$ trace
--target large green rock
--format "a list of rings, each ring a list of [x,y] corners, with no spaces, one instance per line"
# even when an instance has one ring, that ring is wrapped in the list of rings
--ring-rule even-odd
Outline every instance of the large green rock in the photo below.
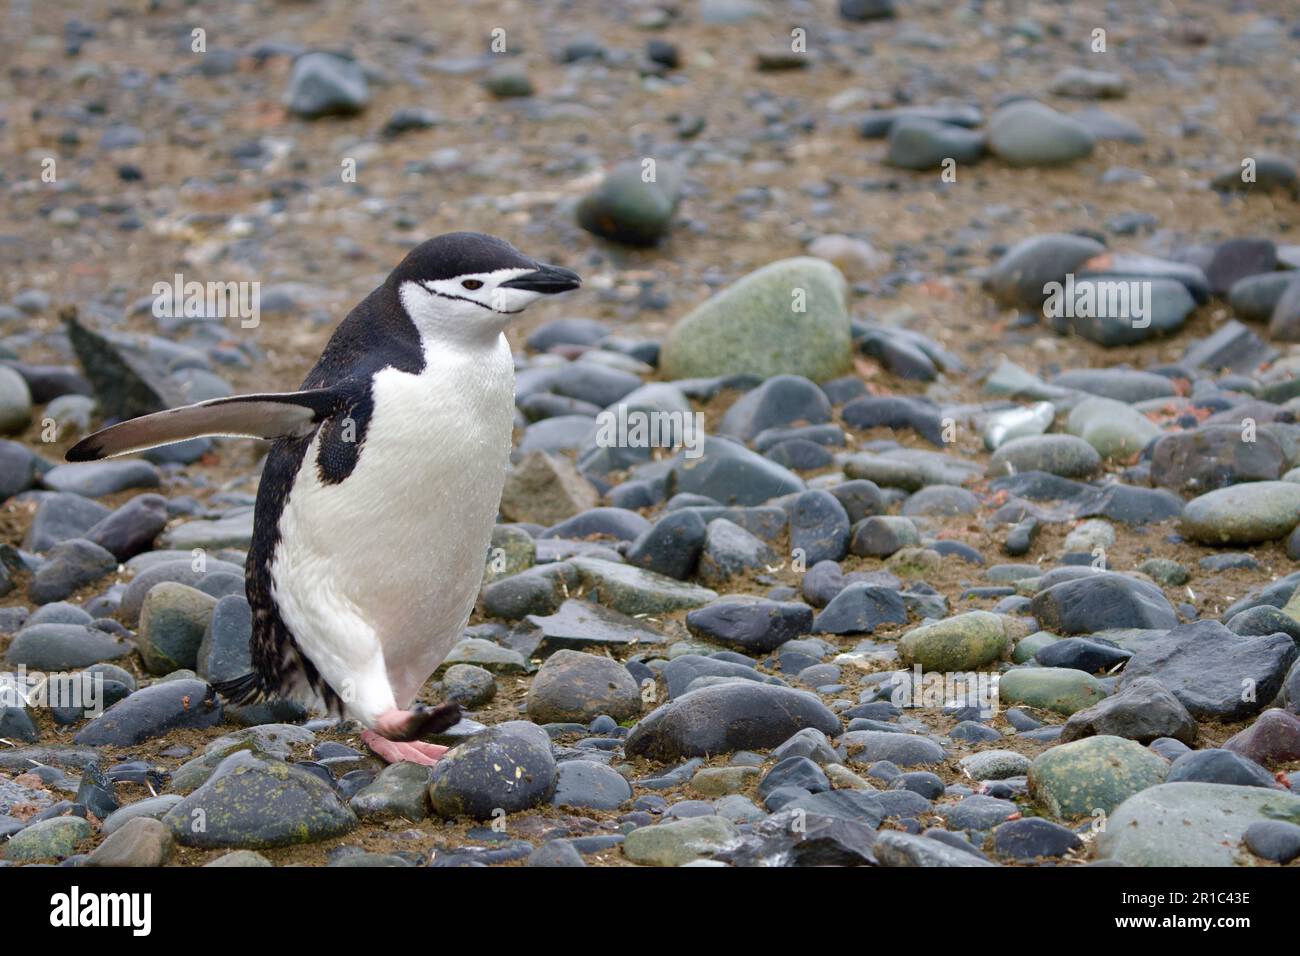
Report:
[[[1122,402],[1102,397],[1095,397],[1083,401],[1071,411],[1067,423],[1069,433],[1084,439],[1105,459],[1128,459],[1139,453],[1153,439],[1162,434],[1161,428],[1135,408]]]
[[[1005,658],[1011,650],[1011,638],[1008,634],[1005,620],[1001,615],[976,610],[920,626],[906,633],[897,644],[903,663],[910,665],[919,664],[924,671],[950,672],[975,670]]]
[[[1029,767],[1028,780],[1030,792],[1038,804],[1054,816],[1069,818],[1093,815],[1099,810],[1108,814],[1134,794],[1164,782],[1170,765],[1166,760],[1135,741],[1119,737],[1101,735],[1055,746],[1038,756]]]
[[[1084,672],[1066,668],[1023,667],[1012,670],[1003,675],[999,682],[998,692],[1001,704],[1017,704],[1043,708],[1068,716],[1097,702],[1107,696],[1104,686],[1093,676]]]
[[[429,805],[428,788],[432,778],[432,767],[403,761],[386,767],[374,781],[354,796],[350,802],[351,809],[363,820],[375,820],[397,818],[415,822],[423,819],[428,815]]]
[[[1019,100],[1002,107],[992,114],[988,123],[988,149],[1013,166],[1047,166],[1065,164],[1087,156],[1093,151],[1095,140],[1086,127],[1075,119],[1036,101]]]
[[[213,615],[217,599],[196,589],[180,583],[164,581],[149,590],[142,607],[136,643],[149,673],[161,676],[180,669],[196,668],[198,651]]]
[[[815,381],[829,380],[851,368],[852,348],[849,320],[845,305],[847,284],[839,270],[826,261],[806,256],[776,261],[754,271],[707,300],[678,322],[662,349],[661,368],[667,378],[692,378],[748,373],[767,378],[780,374],[797,374]]]
[[[75,854],[78,843],[92,835],[92,827],[84,818],[77,816],[63,816],[37,822],[18,832],[5,844],[3,853],[5,860],[21,862],[67,857]]]
[[[1034,660],[1038,651],[1047,646],[1060,640],[1059,636],[1046,631],[1038,631],[1023,638],[1016,644],[1012,654],[1012,661],[1020,665]]]
[[[1152,787],[1126,800],[1111,815],[1097,841],[1097,856],[1135,866],[1228,866],[1252,862],[1251,854],[1240,845],[1243,833],[1253,823],[1270,820],[1282,820],[1300,825],[1300,797],[1281,791],[1256,787],[1197,782],[1174,782]]]
[[[1257,481],[1233,485],[1206,493],[1187,503],[1182,516],[1182,530],[1192,540],[1209,545],[1248,545],[1280,538],[1292,530],[1300,520],[1300,483],[1285,481]]]
[[[209,848],[220,847],[258,849],[306,843],[341,835],[356,827],[357,820],[352,811],[341,802],[332,788],[312,773],[281,761],[263,759],[242,749],[225,758],[204,784],[170,810],[163,818],[182,845]]]
[[[679,866],[697,859],[705,858],[737,842],[740,835],[734,823],[720,816],[701,816],[637,829],[627,835],[622,846],[624,855],[634,863],[657,866]]]

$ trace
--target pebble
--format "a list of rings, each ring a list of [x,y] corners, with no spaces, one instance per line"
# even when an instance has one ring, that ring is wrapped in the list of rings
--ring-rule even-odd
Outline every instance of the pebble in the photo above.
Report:
[[[217,599],[185,585],[173,582],[161,582],[149,591],[143,604],[136,641],[146,668],[151,674],[164,675],[179,669],[194,669],[197,664],[199,649],[213,617]]]
[[[220,723],[222,716],[221,703],[210,686],[203,681],[188,679],[179,679],[158,683],[137,691],[111,707],[101,716],[87,724],[74,738],[76,743],[97,746],[132,746],[181,728],[203,729]]]
[[[446,701],[458,703],[467,708],[474,709],[489,703],[495,697],[497,689],[495,678],[490,672],[478,666],[467,664],[458,664],[446,669],[441,680]]]
[[[1236,866],[1245,831],[1254,824],[1271,820],[1300,819],[1300,797],[1254,787],[1242,787],[1208,783],[1169,783],[1148,789],[1130,798],[1111,814],[1107,827],[1096,839],[1098,857],[1134,866]]]
[[[1251,726],[1235,734],[1225,742],[1224,747],[1265,766],[1279,765],[1300,758],[1300,719],[1281,709],[1271,709],[1263,712]]]
[[[1095,573],[1054,584],[1039,591],[1032,599],[1030,609],[1040,626],[1057,634],[1090,634],[1100,630],[1127,628],[1167,629],[1178,623],[1174,610],[1159,588],[1141,580],[1116,573]]]
[[[999,692],[1001,703],[1020,704],[1050,710],[1068,717],[1089,707],[1108,695],[1105,687],[1094,677],[1081,671],[1061,668],[1020,667],[1006,673],[999,682]]]
[[[6,366],[0,366],[0,434],[11,434],[23,431],[30,422],[32,413],[32,397],[26,382],[18,372]]]
[[[3,849],[4,860],[15,862],[32,862],[51,859],[62,859],[72,856],[80,844],[92,835],[92,826],[81,816],[70,815],[47,819],[32,823],[10,837]]]
[[[812,629],[819,633],[842,634],[870,634],[883,625],[905,624],[908,619],[906,604],[899,592],[891,588],[874,586],[863,582],[853,582],[845,584],[816,617]]]
[[[794,552],[801,554],[806,566],[824,560],[838,561],[848,553],[850,537],[850,522],[847,512],[838,499],[827,491],[815,489],[803,493],[796,498],[790,515],[790,543]]]
[[[715,587],[724,586],[732,578],[777,562],[776,554],[764,541],[737,525],[723,518],[718,518],[708,523],[704,545],[699,560],[699,577],[705,584]]]
[[[1073,118],[1032,100],[1021,100],[1003,107],[992,114],[988,122],[989,150],[1013,166],[1043,166],[1067,164],[1090,155],[1094,146],[1094,138],[1087,128]]]
[[[993,851],[999,855],[1018,860],[1061,857],[1082,847],[1082,841],[1071,829],[1035,816],[1002,823],[993,830]]]
[[[615,649],[641,644],[658,644],[664,641],[663,635],[642,620],[585,600],[568,599],[551,615],[530,614],[514,632],[521,640],[525,634],[536,643],[536,652],[549,653],[556,650]]]
[[[718,601],[687,613],[685,623],[691,634],[702,639],[716,641],[749,653],[761,654],[773,651],[788,641],[812,631],[813,610],[803,603],[770,601],[756,598],[733,598]]]
[[[417,822],[427,817],[430,808],[429,787],[432,776],[432,769],[423,765],[406,762],[401,762],[385,767],[372,782],[350,799],[349,806],[360,821],[398,819]]]
[[[1011,777],[1021,777],[1026,775],[1030,766],[1030,759],[1021,754],[1006,750],[987,750],[964,757],[958,762],[963,772],[975,781],[1001,780]]]
[[[1028,772],[1029,789],[1036,802],[1055,817],[1073,818],[1094,815],[1099,811],[1109,815],[1130,796],[1164,782],[1169,769],[1169,763],[1137,742],[1118,737],[1101,735],[1054,746],[1033,760]]]
[[[963,165],[978,162],[983,156],[986,146],[984,133],[922,117],[902,117],[891,123],[888,136],[888,146],[885,161],[890,165],[906,169],[920,171],[941,168],[946,161]]]
[[[1190,746],[1195,743],[1198,729],[1197,722],[1178,698],[1156,679],[1149,677],[1139,677],[1130,681],[1113,695],[1092,706],[1071,714],[1060,734],[1063,743],[1093,735],[1103,735],[1127,738],[1146,744],[1160,738],[1173,738]]]
[[[335,54],[323,52],[308,52],[295,61],[285,99],[288,111],[301,118],[312,119],[334,115],[352,115],[360,112],[369,104],[370,96],[364,69],[354,61]]]
[[[978,670],[1009,656],[1012,644],[1006,623],[1001,616],[983,611],[971,611],[915,628],[904,634],[898,642],[900,658],[905,665],[919,665],[924,671],[957,672]]]
[[[847,370],[851,361],[851,339],[844,299],[846,283],[842,274],[830,263],[808,256],[774,262],[754,271],[693,310],[676,324],[664,345],[660,369],[670,378],[706,377],[747,372],[766,378],[782,374],[798,375],[816,382],[829,379]],[[806,290],[807,310],[798,314],[790,309],[792,288]]]
[[[978,867],[996,865],[977,854],[955,848],[937,839],[891,830],[880,833],[873,847],[879,865],[889,867]]]
[[[628,834],[622,845],[622,853],[632,862],[644,865],[663,866],[679,866],[708,857],[739,842],[739,831],[732,821],[715,815],[679,820],[636,829]]]
[[[500,506],[501,513],[511,520],[551,526],[596,506],[599,497],[594,487],[567,458],[540,449],[529,452],[508,472]],[[585,436],[591,422],[583,416],[580,421],[581,435]],[[570,416],[562,416],[560,421],[570,421]]]
[[[1081,438],[1093,447],[1104,460],[1128,460],[1142,451],[1150,442],[1163,434],[1159,426],[1127,404],[1110,399],[1098,397],[1083,401],[1073,409],[1068,417],[1067,428],[1070,433]]]
[[[110,634],[96,628],[75,624],[61,624],[47,623],[25,627],[14,637],[5,654],[6,662],[39,671],[64,671],[87,667],[101,662],[120,659],[130,653],[131,647]]]
[[[509,721],[489,728],[459,746],[435,765],[429,795],[433,813],[444,818],[466,817],[487,821],[498,808],[508,814],[531,808],[549,800],[555,791],[557,770],[549,739],[539,726],[523,721]]]
[[[631,800],[633,792],[631,786],[625,778],[613,769],[602,764],[583,760],[568,760],[558,764],[556,786],[551,802],[557,807],[585,808],[600,810],[614,810]]]
[[[1277,695],[1288,670],[1298,653],[1294,641],[1283,633],[1261,636],[1238,635],[1216,621],[1206,620],[1181,625],[1143,641],[1127,664],[1120,681],[1120,689],[1143,677],[1154,677],[1179,699],[1194,718],[1237,720],[1259,712]],[[1243,694],[1243,686],[1250,686],[1255,693]]]
[[[950,829],[980,832],[991,830],[1018,813],[1016,806],[1010,801],[983,795],[966,796],[955,804],[939,807],[938,812]]]
[[[630,756],[643,756],[664,760],[778,746],[799,730],[810,727],[831,735],[840,733],[840,721],[812,694],[771,685],[746,681],[705,687],[680,696],[655,709],[635,726],[625,742],[625,752]]]
[[[156,867],[166,865],[173,852],[174,840],[171,830],[159,820],[142,816],[128,820],[111,834],[88,856],[83,865],[93,867]]]
[[[877,731],[850,731],[843,735],[842,741],[848,756],[847,763],[852,766],[867,766],[877,761],[888,761],[900,767],[934,765],[946,758],[943,748],[932,740],[914,735]]]
[[[1267,431],[1259,432],[1253,442],[1242,441],[1242,428],[1231,425],[1204,425],[1192,431],[1170,434],[1161,438],[1153,448],[1151,467],[1152,480],[1158,485],[1182,492],[1195,494],[1219,489],[1241,482],[1276,481],[1284,471],[1286,460],[1281,444]]]
[[[663,613],[697,607],[714,599],[718,595],[710,589],[681,582],[637,568],[592,558],[575,558],[571,563],[594,599],[605,606],[631,616]]]
[[[342,835],[355,827],[358,819],[339,799],[329,785],[307,770],[274,759],[264,759],[246,751],[236,751],[223,759],[205,783],[173,807],[162,819],[181,845],[208,848],[260,849],[306,843]]]
[[[49,551],[46,562],[33,574],[27,590],[28,596],[35,603],[42,604],[65,599],[84,587],[97,581],[117,569],[117,559],[108,551],[84,539],[75,538],[55,544]]]
[[[1003,444],[995,451],[988,467],[989,474],[994,476],[1015,474],[1032,471],[1040,471],[1066,478],[1087,478],[1099,471],[1101,460],[1097,450],[1084,439],[1071,435],[1048,434],[1014,439]]]
[[[536,90],[524,65],[516,62],[505,62],[494,65],[485,76],[483,84],[486,90],[498,99],[507,99],[533,96]]]
[[[853,527],[849,550],[852,554],[864,557],[888,557],[903,549],[920,543],[920,536],[914,522],[904,516],[874,515],[864,519]]]
[[[44,474],[42,480],[46,487],[58,492],[77,494],[85,497],[96,498],[135,488],[157,488],[161,481],[158,469],[147,461],[137,460],[107,460],[96,462],[58,465]]]
[[[140,553],[148,551],[167,522],[166,500],[162,495],[146,494],[136,496],[87,530],[85,534],[86,539],[111,553],[120,562],[124,562]]]
[[[619,721],[634,719],[641,713],[641,697],[637,682],[621,664],[606,657],[570,650],[559,650],[545,661],[534,677],[526,699],[526,713],[536,723],[571,722],[586,723],[598,716],[606,714]]]
[[[1262,766],[1234,752],[1219,748],[1209,748],[1182,753],[1172,761],[1166,782],[1197,782],[1239,786],[1261,787],[1272,790],[1276,785],[1276,780]]]
[[[1077,67],[1067,67],[1059,71],[1049,84],[1049,91],[1055,95],[1081,99],[1110,99],[1121,98],[1127,95],[1127,84],[1120,74],[1108,71],[1090,70]]]
[[[1284,537],[1300,523],[1300,484],[1286,481],[1254,481],[1244,485],[1234,485],[1205,493],[1187,503],[1182,515],[1182,530],[1190,539],[1209,545],[1251,545]]]
[[[1300,825],[1282,820],[1253,822],[1243,833],[1243,841],[1246,847],[1258,857],[1285,865],[1300,857]]]

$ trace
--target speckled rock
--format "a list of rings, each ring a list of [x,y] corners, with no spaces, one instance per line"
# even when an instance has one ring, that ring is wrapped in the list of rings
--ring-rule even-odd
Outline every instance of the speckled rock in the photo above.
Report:
[[[341,835],[356,827],[356,816],[339,799],[333,790],[314,774],[281,761],[263,759],[243,750],[224,758],[208,781],[170,810],[164,819],[181,845],[208,848],[224,847],[256,849],[306,843]]]
[[[495,812],[514,813],[549,801],[555,789],[557,770],[547,733],[535,724],[522,721],[511,721],[491,727],[455,748],[437,763],[429,790],[432,813],[447,818],[467,816],[481,821],[492,818]]]
[[[1113,736],[1097,736],[1070,743],[1060,744],[1039,755],[1030,766],[1028,776],[1030,792],[1038,803],[1054,816],[1071,818],[1091,815],[1099,811],[1108,814],[1132,795],[1163,782],[1168,772],[1168,762],[1137,742]]]

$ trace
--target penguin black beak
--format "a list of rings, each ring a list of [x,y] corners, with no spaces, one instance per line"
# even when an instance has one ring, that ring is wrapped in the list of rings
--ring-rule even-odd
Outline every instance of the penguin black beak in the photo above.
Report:
[[[561,267],[540,263],[536,270],[502,283],[498,288],[509,288],[549,295],[571,290],[580,287],[581,279],[575,272]]]

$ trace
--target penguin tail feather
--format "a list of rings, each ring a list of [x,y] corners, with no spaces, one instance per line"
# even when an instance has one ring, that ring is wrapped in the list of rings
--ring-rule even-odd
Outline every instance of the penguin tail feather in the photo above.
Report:
[[[255,671],[251,671],[241,676],[230,680],[212,682],[213,689],[230,704],[238,706],[263,702],[268,696],[260,674]]]

